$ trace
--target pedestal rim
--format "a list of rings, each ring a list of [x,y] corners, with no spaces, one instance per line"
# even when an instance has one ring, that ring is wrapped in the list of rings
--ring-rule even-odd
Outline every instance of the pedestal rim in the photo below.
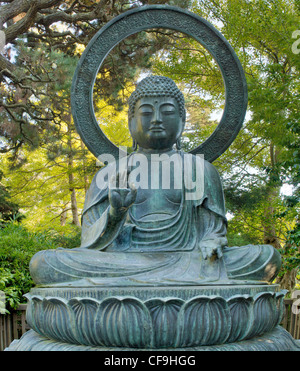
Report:
[[[87,351],[109,351],[126,352],[130,351],[137,352],[175,352],[221,351],[300,351],[300,340],[296,340],[285,330],[282,327],[278,326],[271,331],[261,336],[239,342],[227,344],[195,347],[177,348],[150,349],[128,348],[104,347],[95,347],[63,343],[48,339],[31,330],[26,333],[18,340],[14,340],[5,351]]]

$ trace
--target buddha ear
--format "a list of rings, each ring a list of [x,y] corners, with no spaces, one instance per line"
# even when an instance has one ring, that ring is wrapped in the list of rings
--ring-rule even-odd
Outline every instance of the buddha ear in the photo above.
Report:
[[[183,131],[185,127],[186,119],[186,110],[184,109],[181,119],[181,125],[182,127],[180,135],[181,136]]]
[[[133,140],[132,147],[132,151],[136,151],[138,147],[137,141],[134,139]]]
[[[185,126],[186,116],[186,112],[184,109],[183,115],[180,117],[181,121],[181,130],[179,136],[178,136],[175,144],[178,151],[181,150],[181,137]]]
[[[186,109],[185,110],[184,108],[182,117],[183,129],[185,127],[186,119]]]
[[[132,117],[128,119],[128,126],[132,140],[133,140],[132,150],[135,151],[137,150],[137,145],[138,145],[134,135],[135,129],[135,121],[134,117]]]
[[[134,127],[134,118],[132,117],[130,118],[129,116],[128,121],[128,127],[131,135],[132,137],[132,130]]]

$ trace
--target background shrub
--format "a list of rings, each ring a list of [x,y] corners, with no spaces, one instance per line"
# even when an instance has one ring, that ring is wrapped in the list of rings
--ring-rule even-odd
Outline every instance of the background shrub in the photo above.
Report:
[[[80,247],[80,230],[75,228],[73,234],[65,236],[60,235],[52,231],[42,232],[30,232],[23,226],[13,222],[0,229],[0,290],[5,293],[7,308],[8,310],[17,308],[20,303],[26,303],[26,299],[22,296],[30,291],[34,284],[29,273],[29,263],[33,255],[41,250],[51,249],[55,249],[59,247],[67,248]]]

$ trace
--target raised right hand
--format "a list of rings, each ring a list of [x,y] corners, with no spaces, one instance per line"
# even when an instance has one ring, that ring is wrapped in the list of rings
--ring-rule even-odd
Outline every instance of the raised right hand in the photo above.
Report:
[[[135,202],[137,191],[134,184],[128,184],[127,177],[128,175],[127,170],[121,173],[117,173],[117,175],[112,177],[109,186],[109,200],[111,208],[110,210],[110,214],[115,217],[122,217],[127,211],[131,205]]]

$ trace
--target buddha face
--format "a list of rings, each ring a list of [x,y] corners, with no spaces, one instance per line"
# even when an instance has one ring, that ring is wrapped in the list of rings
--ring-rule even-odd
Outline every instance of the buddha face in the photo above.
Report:
[[[132,136],[141,148],[145,149],[164,150],[171,149],[173,145],[181,135],[184,125],[184,119],[180,116],[178,103],[173,97],[145,97],[138,100],[135,106],[134,114],[129,123],[129,128]]]

